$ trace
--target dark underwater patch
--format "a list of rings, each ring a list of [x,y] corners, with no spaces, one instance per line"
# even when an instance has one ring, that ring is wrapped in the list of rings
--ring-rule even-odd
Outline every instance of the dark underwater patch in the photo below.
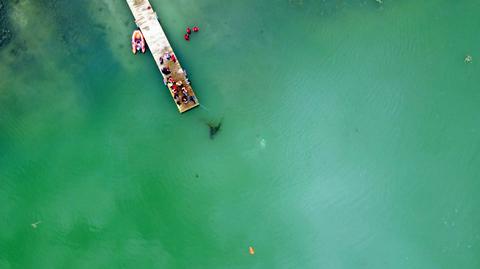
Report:
[[[0,49],[4,47],[10,43],[13,37],[13,32],[11,28],[11,23],[10,25],[8,10],[9,12],[9,1],[7,0],[0,0]]]
[[[113,55],[113,51],[111,50],[105,34],[108,29],[107,25],[97,22],[94,17],[99,14],[91,13],[90,1],[50,0],[36,0],[34,3],[37,9],[42,13],[42,17],[47,21],[51,23],[55,34],[52,38],[55,41],[49,49],[53,52],[57,51],[64,54],[70,59],[62,64],[62,68],[73,75],[79,89],[78,93],[82,96],[84,103],[96,108],[100,108],[103,103],[109,98],[109,88],[111,84],[110,79],[114,78],[118,73],[120,69],[120,65]],[[100,12],[97,8],[95,11]],[[106,12],[102,8],[102,12]]]
[[[206,124],[209,126],[209,131],[210,139],[214,139],[217,134],[220,131],[222,124],[221,120],[218,124],[210,123]]]

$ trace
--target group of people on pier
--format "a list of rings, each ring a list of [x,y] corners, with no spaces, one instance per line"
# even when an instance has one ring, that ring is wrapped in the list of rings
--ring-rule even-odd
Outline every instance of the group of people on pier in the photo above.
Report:
[[[164,76],[164,83],[169,89],[172,93],[177,105],[179,106],[183,104],[182,103],[186,105],[190,102],[196,103],[195,96],[189,94],[187,89],[190,82],[188,78],[185,70],[179,70],[175,73],[181,73],[185,76],[185,80],[186,86],[182,80],[182,79],[175,80],[173,76],[175,72],[174,71],[172,75],[172,70],[170,69],[169,64],[170,63],[174,64],[173,68],[177,62],[176,56],[172,53],[167,52],[162,56],[160,57],[159,62],[161,66],[161,71]]]

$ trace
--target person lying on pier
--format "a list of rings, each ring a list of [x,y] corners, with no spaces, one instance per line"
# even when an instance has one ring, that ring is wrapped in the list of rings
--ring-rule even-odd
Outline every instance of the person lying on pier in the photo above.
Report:
[[[161,71],[164,75],[168,75],[172,73],[171,72],[169,68],[167,67],[165,67],[161,69]]]

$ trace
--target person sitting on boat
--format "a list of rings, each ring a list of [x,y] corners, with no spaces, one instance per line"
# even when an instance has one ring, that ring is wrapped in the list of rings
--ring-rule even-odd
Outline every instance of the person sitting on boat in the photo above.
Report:
[[[171,61],[175,63],[177,62],[175,61],[177,61],[175,56],[173,53],[171,56]]]
[[[188,102],[188,98],[186,96],[182,96],[182,100],[184,104],[187,104]]]

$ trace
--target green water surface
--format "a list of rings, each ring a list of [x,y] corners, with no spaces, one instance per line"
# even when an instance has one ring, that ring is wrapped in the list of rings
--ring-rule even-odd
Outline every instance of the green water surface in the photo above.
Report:
[[[10,0],[7,13],[13,33],[11,42],[0,49],[0,269],[31,268],[355,268],[375,269],[394,268],[480,268],[480,4],[478,0],[450,1],[384,0],[382,5],[373,0],[230,0],[150,0],[191,80],[202,106],[180,116],[150,55],[131,55],[129,37],[135,26],[125,1]],[[186,27],[196,25],[202,29],[187,42],[182,39]],[[208,123],[223,123],[215,138],[210,140]],[[472,63],[464,63],[465,56],[472,55]],[[248,254],[248,246],[255,247],[255,255]]]

